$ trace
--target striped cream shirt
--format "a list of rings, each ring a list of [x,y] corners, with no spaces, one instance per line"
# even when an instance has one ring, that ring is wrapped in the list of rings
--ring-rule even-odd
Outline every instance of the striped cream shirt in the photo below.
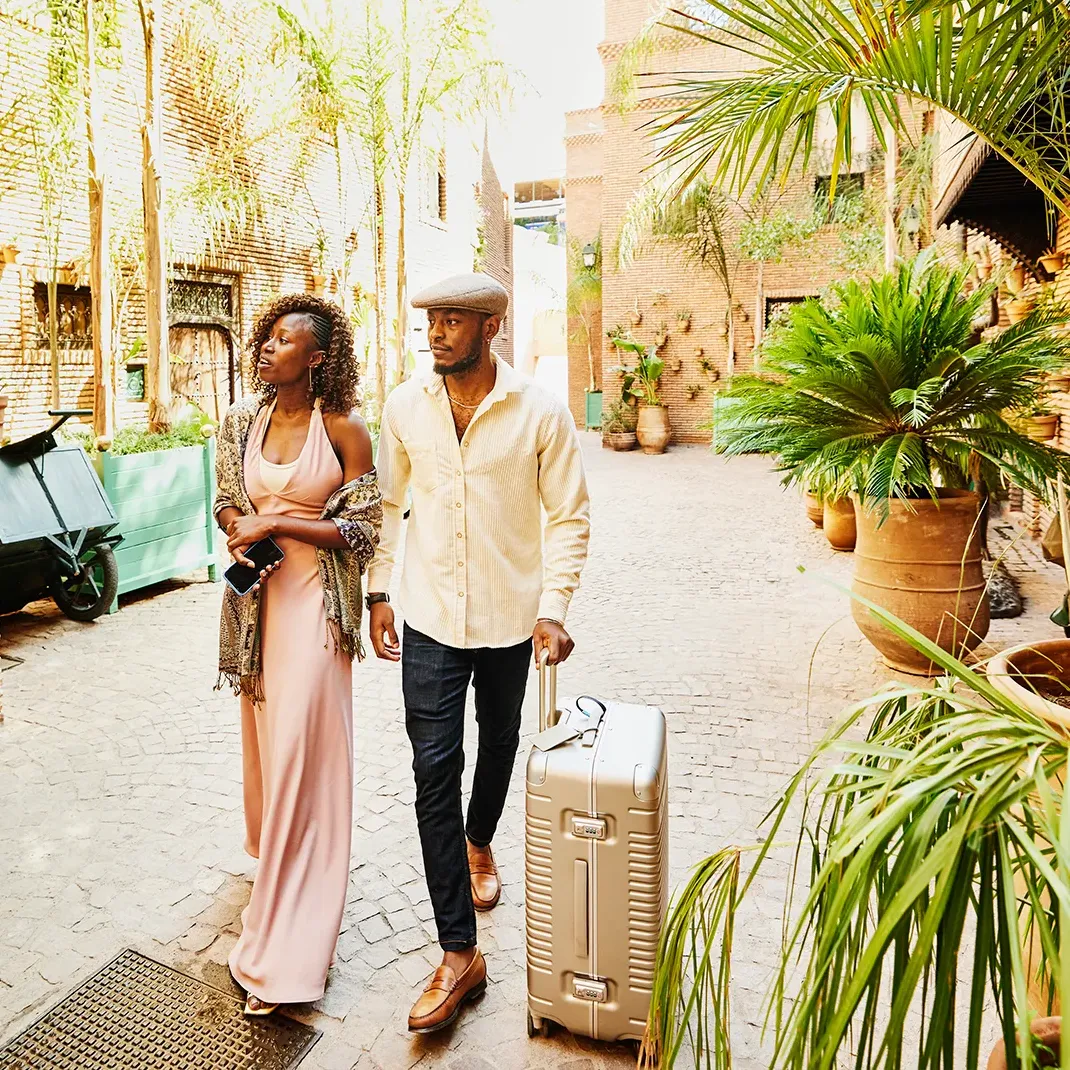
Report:
[[[538,618],[563,622],[586,558],[589,534],[589,500],[577,435],[571,415],[556,399],[495,356],[496,384],[477,410],[459,443],[443,379],[436,375],[404,382],[391,393],[383,410],[377,460],[384,514],[380,543],[368,574],[368,591],[388,591],[392,577],[408,488],[412,493],[401,586],[401,606],[408,624],[440,643],[457,648],[506,647],[530,637]]]

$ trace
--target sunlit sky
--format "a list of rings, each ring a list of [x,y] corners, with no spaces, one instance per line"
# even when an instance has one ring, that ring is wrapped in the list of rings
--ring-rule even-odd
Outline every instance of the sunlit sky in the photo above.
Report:
[[[596,47],[602,41],[604,27],[603,0],[486,0],[496,22],[496,35],[502,59],[517,69],[521,76],[513,112],[498,129],[492,129],[492,153],[503,183],[564,175],[564,112],[596,105],[602,100],[603,68]]]

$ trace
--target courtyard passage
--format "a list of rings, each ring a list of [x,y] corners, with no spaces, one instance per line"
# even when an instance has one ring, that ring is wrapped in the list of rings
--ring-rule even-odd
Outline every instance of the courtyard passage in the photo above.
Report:
[[[0,735],[0,1043],[126,946],[232,991],[227,965],[255,866],[244,854],[238,704],[228,691],[214,691],[219,588],[196,577],[123,601],[122,611],[89,626],[68,622],[47,602],[0,622],[5,671],[4,722]],[[889,676],[851,620],[847,594],[852,556],[835,554],[763,458],[722,461],[701,448],[678,448],[660,457],[609,453],[584,436],[594,509],[591,557],[568,622],[578,649],[561,674],[561,691],[659,705],[670,728],[671,869],[674,886],[698,860],[727,843],[753,841],[759,820],[806,752],[848,702],[878,688]],[[595,1070],[632,1065],[631,1053],[558,1033],[548,1040],[526,1038],[523,908],[523,742],[516,763],[512,794],[495,847],[504,882],[503,902],[479,924],[491,980],[487,995],[451,1032],[412,1040],[404,1030],[408,1008],[439,957],[421,866],[398,668],[372,659],[355,668],[356,805],[349,899],[327,993],[318,1005],[292,1009],[325,1034],[302,1065],[314,1070],[408,1070],[411,1066],[474,1070]],[[772,872],[739,924],[733,1013],[739,1066],[759,1067],[760,1000],[777,940],[783,887]],[[1061,594],[1061,572],[1018,543],[1006,557],[1027,602],[1024,617],[992,623],[992,645],[1056,634],[1046,619]],[[525,737],[538,730],[534,674],[525,711]],[[474,764],[475,725],[470,713],[468,773]]]

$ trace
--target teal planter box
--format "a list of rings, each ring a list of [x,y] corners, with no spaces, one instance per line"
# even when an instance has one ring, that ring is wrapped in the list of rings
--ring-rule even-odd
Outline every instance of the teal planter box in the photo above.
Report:
[[[215,545],[216,529],[213,515],[215,442],[209,439],[205,446],[194,446],[114,457],[106,452],[99,455],[99,468],[104,489],[117,514],[123,541],[114,549],[119,572],[119,595],[201,568],[208,568],[211,581],[219,579]]]
[[[586,430],[597,430],[601,428],[601,424],[603,409],[603,391],[587,391],[586,396]]]

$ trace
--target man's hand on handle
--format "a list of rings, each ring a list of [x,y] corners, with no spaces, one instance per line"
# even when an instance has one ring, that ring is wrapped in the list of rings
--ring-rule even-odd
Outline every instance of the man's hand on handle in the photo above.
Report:
[[[369,631],[373,648],[377,657],[384,660],[395,662],[400,661],[401,653],[400,645],[395,628],[394,610],[388,602],[379,602],[372,605],[370,609]]]
[[[572,654],[575,643],[561,624],[546,620],[540,620],[536,625],[533,634],[534,657],[537,665],[539,663],[541,652],[545,648],[549,655],[549,664],[558,664],[565,661]]]

